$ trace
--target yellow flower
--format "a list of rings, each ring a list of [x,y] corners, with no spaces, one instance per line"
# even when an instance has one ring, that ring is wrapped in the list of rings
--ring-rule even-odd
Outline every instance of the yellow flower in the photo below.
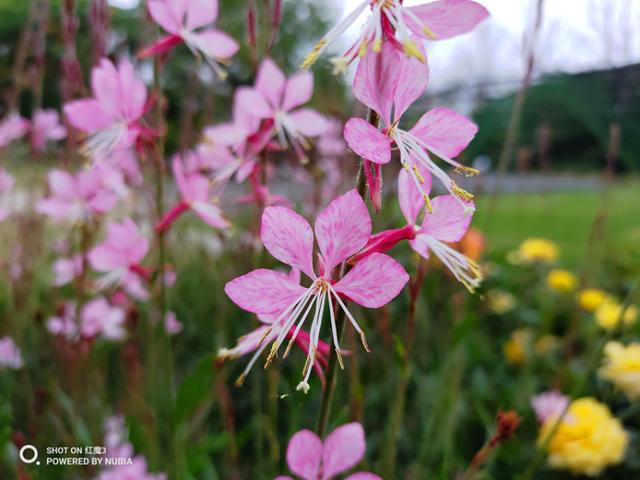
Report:
[[[529,328],[522,328],[513,331],[509,340],[504,344],[503,349],[504,356],[508,362],[514,365],[522,365],[528,357],[528,353],[531,341],[532,333]]]
[[[541,356],[544,356],[551,353],[555,350],[560,346],[560,341],[557,337],[553,335],[547,334],[548,335],[543,335],[535,342],[534,347],[535,353]]]
[[[634,324],[638,316],[638,308],[634,305],[629,306],[622,316],[622,305],[613,300],[609,299],[602,303],[595,313],[595,317],[598,325],[605,330],[610,330],[616,328],[621,319],[621,323],[626,326]]]
[[[602,304],[608,298],[608,294],[602,290],[593,288],[585,289],[579,292],[577,296],[578,303],[583,309],[589,312],[595,312]]]
[[[568,292],[573,291],[576,287],[579,279],[570,271],[562,269],[554,269],[549,272],[546,280],[548,287],[559,292]]]
[[[503,314],[513,310],[516,304],[516,300],[514,296],[510,293],[506,291],[497,289],[492,289],[487,292],[487,297],[489,308],[494,312],[498,314]]]
[[[559,257],[559,250],[556,244],[547,239],[539,238],[530,238],[521,243],[517,251],[517,255],[520,260],[526,263],[542,262],[547,263],[553,262]]]
[[[585,397],[572,402],[567,413],[547,445],[548,456],[547,461],[552,468],[569,470],[574,473],[592,476],[598,475],[608,466],[619,464],[624,458],[629,439],[628,433],[624,430],[620,421],[612,415],[608,407],[593,398]],[[551,417],[544,422],[539,433],[538,442],[539,447],[544,446],[551,434],[557,421],[557,417]]]
[[[630,401],[640,400],[640,343],[631,343],[626,347],[619,342],[611,341],[606,344],[604,348],[605,359],[602,366],[599,371],[600,377],[610,381],[628,397]]]

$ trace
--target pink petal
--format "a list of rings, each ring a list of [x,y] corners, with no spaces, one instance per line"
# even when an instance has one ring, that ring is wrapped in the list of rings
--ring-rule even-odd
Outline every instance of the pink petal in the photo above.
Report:
[[[396,91],[394,97],[394,117],[397,121],[405,112],[424,92],[427,87],[429,78],[429,68],[427,62],[423,63],[413,56],[400,55],[400,63],[398,67],[401,71]],[[426,60],[426,55],[422,43],[418,42],[417,48],[421,51]]]
[[[121,114],[126,121],[131,122],[139,119],[143,114],[146,102],[147,94],[146,88],[143,82],[137,78],[132,64],[128,60],[124,60],[119,64],[118,69],[120,84],[120,90]]]
[[[362,426],[358,423],[354,422],[340,426],[328,435],[324,442],[324,446],[322,466],[322,480],[327,480],[355,466],[363,457],[366,449],[365,436]]]
[[[347,477],[345,480],[383,480],[381,476],[380,478],[379,476],[372,473],[366,472],[357,472]]]
[[[328,132],[331,127],[331,125],[327,118],[315,110],[308,108],[302,108],[290,113],[289,116],[299,132],[306,136],[313,137],[322,135]]]
[[[157,23],[168,32],[174,34],[179,34],[182,27],[182,19],[175,17],[172,11],[164,0],[150,0],[147,2],[149,13],[155,22]]]
[[[213,203],[197,201],[191,204],[193,210],[205,223],[216,228],[223,229],[228,228],[230,225],[223,215],[221,209]]]
[[[384,42],[380,53],[367,55],[360,60],[353,83],[353,92],[356,98],[379,114],[387,125],[391,123],[390,116],[395,94],[400,77],[400,70],[398,66],[401,54],[394,49],[390,42]]]
[[[422,193],[418,188],[411,174],[404,169],[399,172],[398,183],[398,198],[401,210],[408,224],[415,225],[418,216],[425,205],[425,201]],[[431,174],[420,163],[416,162],[415,165],[425,182],[421,186],[424,192],[428,195],[431,189],[432,181]]]
[[[93,99],[83,99],[70,102],[64,105],[64,112],[70,124],[79,130],[89,133],[108,128],[112,124],[113,120],[112,116],[105,111],[97,100]]]
[[[381,253],[372,253],[359,262],[339,281],[334,286],[336,291],[345,295],[355,302],[368,308],[378,308],[386,304],[398,295],[410,278],[405,270],[399,263],[389,256]]]
[[[371,221],[367,207],[357,191],[354,189],[336,198],[318,215],[315,225],[316,238],[323,257],[325,274],[329,276],[332,269],[345,259],[358,252],[367,242],[371,233]]]
[[[77,187],[75,178],[66,171],[54,169],[49,172],[48,177],[48,181],[51,192],[60,197],[67,198],[73,198],[77,192]]]
[[[480,22],[489,15],[488,11],[481,5],[473,1],[467,0],[441,0],[409,8],[428,28],[436,36],[433,38],[427,34],[420,25],[407,16],[405,16],[405,20],[413,33],[424,38],[437,40],[441,40],[469,32]]]
[[[312,98],[314,81],[313,76],[310,72],[305,71],[303,72],[299,72],[291,76],[286,82],[282,107],[283,111],[288,111],[301,105],[309,101]]]
[[[118,72],[112,62],[106,58],[103,58],[98,65],[93,68],[91,74],[91,85],[92,91],[95,97],[100,103],[101,107],[110,115],[115,118],[119,115],[120,107],[123,103]]]
[[[213,29],[208,30],[191,34],[189,40],[202,52],[207,56],[216,59],[228,59],[237,53],[239,46],[237,42],[229,35],[221,31]]]
[[[433,213],[427,212],[419,232],[423,234],[427,234],[443,242],[456,242],[460,240],[467,231],[472,218],[471,214],[465,212],[465,210],[458,199],[451,195],[445,195],[434,198],[432,202]]]
[[[283,73],[271,58],[266,58],[261,64],[258,71],[255,83],[255,87],[270,104],[274,108],[280,107],[285,87],[286,79]]]
[[[187,15],[186,28],[190,31],[203,26],[214,22],[218,15],[218,0],[190,0],[187,7]]]
[[[274,112],[263,96],[258,90],[248,87],[239,87],[236,91],[234,99],[234,111],[241,112],[245,123],[248,123],[247,114],[257,119],[262,119],[271,117]]]
[[[311,278],[315,278],[313,267],[313,246],[314,236],[310,225],[304,218],[292,210],[286,207],[274,206],[265,209],[262,217],[261,238],[265,247],[273,257],[305,273]]]
[[[433,153],[439,153],[451,158],[455,157],[463,150],[464,150],[474,137],[478,129],[474,123],[465,117],[452,110],[441,107],[437,107],[424,114],[410,131],[413,134],[422,140],[430,147],[437,151]]]
[[[293,435],[289,442],[286,456],[289,469],[304,480],[317,480],[322,456],[323,446],[322,442],[317,435],[309,430],[302,430]]]
[[[365,159],[378,164],[385,164],[389,162],[391,158],[391,139],[385,135],[368,122],[360,118],[351,118],[346,123],[344,129],[344,136],[345,140],[351,149],[357,154]]]
[[[282,312],[296,300],[306,289],[291,281],[282,273],[266,269],[258,269],[236,278],[225,285],[225,291],[232,301],[245,310],[253,313],[266,314],[273,314]]]
[[[178,154],[176,154],[173,159],[172,164],[172,168],[177,188],[182,198],[186,200],[190,200],[189,184],[185,172],[184,167],[181,156]]]

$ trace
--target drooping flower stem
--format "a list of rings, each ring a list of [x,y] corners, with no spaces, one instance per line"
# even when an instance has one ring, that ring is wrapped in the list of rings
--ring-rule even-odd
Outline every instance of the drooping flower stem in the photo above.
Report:
[[[329,356],[326,372],[326,384],[322,396],[321,404],[316,427],[316,432],[321,439],[326,433],[331,410],[336,381],[336,377],[339,364],[339,360],[336,350],[332,349]],[[364,159],[358,158],[358,171],[356,176],[355,185],[357,191],[364,201],[366,198],[366,178],[364,168]],[[336,328],[339,341],[341,342],[344,336],[346,320],[343,309],[338,309],[336,316]],[[367,121],[371,124],[377,127],[379,122],[379,117],[373,110],[369,110],[367,114]],[[340,268],[339,279],[347,273],[350,266],[344,261]]]

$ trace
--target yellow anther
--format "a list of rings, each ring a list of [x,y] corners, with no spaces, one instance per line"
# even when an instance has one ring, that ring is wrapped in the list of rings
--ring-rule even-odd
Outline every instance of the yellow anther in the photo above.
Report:
[[[427,194],[423,193],[423,198],[425,202],[426,207],[429,214],[432,214],[433,212],[433,208],[429,197]]]
[[[404,52],[407,56],[412,56],[418,59],[421,63],[426,63],[426,59],[422,52],[421,52],[413,41],[409,40],[410,41],[403,42],[403,46]]]
[[[236,379],[235,384],[236,387],[241,387],[246,379],[246,374],[243,373]]]
[[[461,165],[455,168],[455,172],[459,174],[463,174],[467,177],[471,177],[477,175],[479,175],[480,171],[474,168]]]
[[[341,369],[344,370],[344,365],[340,349],[336,347],[335,349],[337,356],[338,362]]]
[[[423,184],[425,183],[425,179],[424,178],[421,174],[419,170],[415,164],[413,166],[413,171],[415,176],[421,184]]]
[[[264,370],[268,368],[272,362],[274,358],[277,358],[277,351],[279,347],[278,341],[274,341],[264,366]]]
[[[428,27],[425,25],[423,25],[422,28],[423,33],[429,37],[430,39],[435,40],[437,37],[435,33]]]
[[[403,163],[402,165],[405,170],[410,173],[411,170],[410,169],[409,165],[407,163]]]
[[[289,341],[286,349],[283,355],[283,359],[286,359],[291,351],[294,340],[294,337],[292,337]]]
[[[362,344],[365,350],[369,353],[371,351],[367,343],[366,338],[364,332],[360,332],[360,336]]]
[[[316,44],[313,49],[305,58],[300,67],[302,69],[308,69],[318,58],[321,51],[326,45],[327,41],[323,39]]]
[[[358,54],[358,56],[362,58],[363,57],[366,55],[367,51],[367,46],[368,46],[366,42],[362,42],[359,47]]]
[[[269,326],[271,327],[268,327],[258,342],[256,346],[256,348],[260,347],[261,345],[267,337],[271,332],[273,328],[273,326]]]
[[[454,183],[456,182],[451,182],[451,187],[453,194],[466,201],[470,201],[474,199],[474,195],[459,187]]]
[[[381,51],[382,45],[382,41],[379,39],[375,40],[374,40],[372,47],[372,50],[376,53],[380,53]]]

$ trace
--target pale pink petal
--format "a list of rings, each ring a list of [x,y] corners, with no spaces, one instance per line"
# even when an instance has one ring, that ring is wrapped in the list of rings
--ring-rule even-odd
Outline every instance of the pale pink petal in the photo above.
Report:
[[[283,111],[288,111],[301,105],[309,101],[312,98],[314,81],[313,76],[310,72],[305,71],[303,72],[299,72],[291,76],[286,82],[282,107]]]
[[[379,476],[372,473],[366,472],[357,472],[347,477],[345,480],[384,480]]]
[[[224,229],[229,227],[229,223],[225,218],[220,208],[213,203],[197,201],[190,204],[195,213],[207,224],[216,228]]]
[[[255,87],[270,104],[274,109],[280,106],[283,96],[286,80],[284,74],[271,58],[266,58],[261,64],[258,71],[255,83]]]
[[[356,253],[366,244],[371,233],[371,221],[367,207],[357,191],[354,189],[336,198],[318,215],[315,225],[316,238],[323,257],[325,273],[329,274],[334,267],[347,258]]]
[[[146,88],[143,82],[136,77],[133,66],[128,60],[124,60],[119,64],[118,69],[121,93],[120,92],[121,112],[122,117],[128,122],[132,122],[139,119],[143,114],[146,102],[147,95]]]
[[[98,101],[94,99],[85,99],[70,102],[64,105],[64,112],[70,124],[80,130],[89,133],[108,128],[113,122],[113,117],[106,112]]]
[[[313,267],[313,246],[314,236],[310,225],[304,218],[292,210],[286,207],[274,206],[265,209],[262,217],[261,234],[261,239],[265,247],[273,257],[291,266],[304,272],[311,278],[315,278]]]
[[[353,467],[360,462],[364,455],[366,449],[365,436],[363,428],[359,423],[354,422],[340,426],[328,435],[324,442],[324,446],[322,466],[322,480],[327,480]]]
[[[172,11],[164,0],[149,0],[147,3],[149,12],[154,21],[157,23],[168,32],[174,34],[179,34],[182,27],[182,19],[175,17]]]
[[[78,188],[74,176],[65,171],[55,169],[57,170],[51,170],[48,175],[48,182],[51,192],[57,196],[71,199],[78,194]]]
[[[436,40],[441,40],[469,32],[480,22],[488,16],[488,11],[480,4],[470,0],[440,0],[408,8],[409,10],[419,18],[428,29],[429,33],[424,30],[423,25],[419,25],[406,14],[404,18],[413,33],[424,38]]]
[[[228,59],[237,53],[239,46],[237,42],[229,35],[221,31],[213,29],[209,29],[201,32],[194,33],[189,36],[189,41],[194,44],[196,48],[202,52],[207,56],[216,59]]]
[[[218,14],[218,0],[190,0],[187,9],[187,15],[186,28],[190,31],[214,22],[217,18]]]
[[[385,164],[389,162],[391,158],[391,140],[370,123],[360,118],[351,118],[346,123],[344,129],[344,138],[351,149],[357,154],[365,159],[378,164]]]
[[[327,133],[331,127],[331,125],[327,118],[315,110],[308,108],[301,108],[289,114],[290,119],[297,130],[304,135],[310,137],[316,137]]]
[[[254,118],[259,119],[268,118],[272,116],[273,110],[259,91],[253,88],[247,87],[241,87],[236,90],[234,101],[234,112],[242,112],[243,123],[249,123],[249,118],[247,118],[247,114]]]
[[[336,291],[343,294],[355,302],[368,308],[378,308],[386,304],[398,295],[410,278],[405,270],[399,263],[389,256],[381,253],[373,253],[361,260],[339,281],[334,286]]]
[[[273,314],[282,312],[304,293],[305,289],[299,285],[291,281],[282,273],[266,269],[258,269],[236,278],[225,285],[225,291],[232,301],[242,308],[253,313],[266,314]]]
[[[289,469],[295,474],[305,480],[317,480],[321,462],[323,449],[323,443],[317,435],[309,430],[302,430],[293,435],[289,442],[286,456]]]
[[[467,231],[472,218],[472,214],[466,212],[459,200],[452,195],[446,195],[437,197],[432,200],[432,213],[426,212],[424,220],[419,232],[419,234],[427,234],[443,242],[456,242],[460,240]],[[473,206],[473,202],[468,205]]]
[[[180,194],[183,199],[188,200],[191,198],[189,194],[189,183],[186,176],[182,159],[180,155],[176,154],[173,158],[172,164],[172,168],[177,188]]]
[[[463,150],[464,150],[474,137],[478,129],[474,123],[462,115],[452,110],[443,107],[439,107],[431,110],[424,114],[410,131],[414,135],[420,139],[430,147],[434,149],[434,153],[444,155],[450,158],[456,157]]]
[[[390,116],[395,94],[400,77],[400,70],[398,66],[401,54],[394,49],[390,42],[384,42],[380,53],[368,55],[361,59],[356,72],[353,85],[353,91],[356,98],[379,114],[386,124],[391,125]]]
[[[405,112],[424,92],[427,87],[429,78],[429,68],[426,62],[422,62],[413,56],[400,55],[399,68],[401,72],[394,98],[394,118],[398,121]],[[425,59],[427,58],[423,45],[419,41],[417,47],[421,51]]]
[[[398,179],[398,198],[401,210],[408,224],[414,225],[420,212],[425,206],[425,201],[423,197],[423,193],[428,194],[430,193],[432,182],[431,174],[417,161],[414,165],[418,170],[424,182],[421,186],[423,191],[422,193],[416,185],[416,180],[419,184],[419,179],[414,179],[410,173],[404,169],[400,171]]]
[[[102,109],[114,118],[119,115],[120,108],[124,101],[121,97],[122,93],[120,86],[119,75],[114,65],[107,58],[103,58],[98,65],[94,67],[91,73],[91,85],[94,96],[100,103]]]

